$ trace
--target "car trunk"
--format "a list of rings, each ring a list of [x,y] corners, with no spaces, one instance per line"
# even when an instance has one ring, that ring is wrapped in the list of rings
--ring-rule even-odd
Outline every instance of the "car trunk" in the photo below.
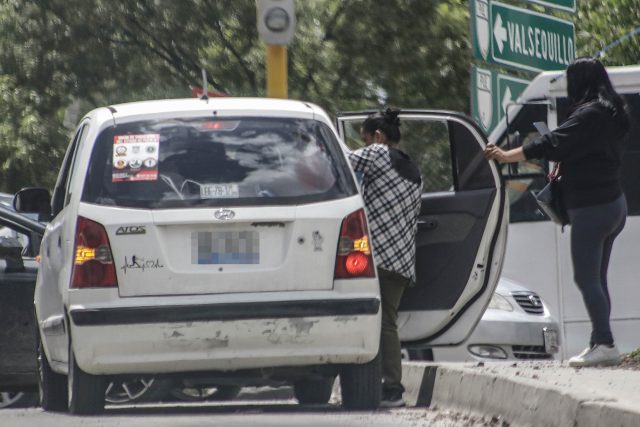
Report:
[[[313,206],[291,207],[251,207],[233,208],[234,219],[219,220],[214,217],[220,209],[191,209],[150,211],[147,222],[113,224],[106,227],[117,270],[119,292],[122,297],[165,295],[179,295],[310,290],[327,290],[332,288],[335,257],[344,210],[332,206],[334,201]]]

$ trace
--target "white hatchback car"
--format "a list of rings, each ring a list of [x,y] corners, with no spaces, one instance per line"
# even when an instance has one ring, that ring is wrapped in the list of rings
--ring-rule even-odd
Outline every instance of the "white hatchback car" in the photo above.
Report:
[[[35,302],[38,323],[41,402],[45,410],[67,410],[73,413],[98,413],[104,408],[105,381],[145,375],[185,379],[191,382],[235,385],[292,384],[300,403],[328,402],[334,377],[340,375],[343,406],[353,409],[373,409],[380,402],[380,368],[378,354],[380,331],[380,298],[363,203],[345,154],[346,149],[326,113],[310,103],[285,100],[220,98],[138,102],[95,109],[82,119],[65,156],[51,200],[45,189],[26,189],[16,193],[16,209],[51,217],[41,245],[41,266],[36,283]],[[425,193],[418,240],[418,284],[408,292],[402,311],[402,336],[415,342],[458,343],[465,339],[483,313],[500,275],[506,234],[506,203],[499,170],[481,156],[486,140],[475,124],[463,115],[441,112],[425,112],[404,118],[448,129],[443,138],[426,142],[441,144],[452,158],[449,173],[455,184],[451,192]],[[360,117],[341,116],[340,128]]]

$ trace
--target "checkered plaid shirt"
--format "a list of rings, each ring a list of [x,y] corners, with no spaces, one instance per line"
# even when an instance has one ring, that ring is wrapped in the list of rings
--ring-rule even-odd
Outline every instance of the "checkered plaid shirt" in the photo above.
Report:
[[[392,165],[389,147],[383,144],[373,144],[349,153],[349,159],[354,170],[363,175],[362,190],[369,223],[373,246],[373,251],[377,266],[411,279],[415,283],[415,264],[417,221],[420,210],[422,183],[415,183],[401,176]]]

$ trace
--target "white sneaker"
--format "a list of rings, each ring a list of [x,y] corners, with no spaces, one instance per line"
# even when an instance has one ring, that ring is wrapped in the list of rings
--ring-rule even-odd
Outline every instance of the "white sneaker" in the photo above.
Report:
[[[614,345],[610,347],[606,345],[599,344],[592,347],[587,348],[580,354],[569,359],[569,366],[574,367],[606,366],[616,365],[620,363],[620,354],[616,346]]]

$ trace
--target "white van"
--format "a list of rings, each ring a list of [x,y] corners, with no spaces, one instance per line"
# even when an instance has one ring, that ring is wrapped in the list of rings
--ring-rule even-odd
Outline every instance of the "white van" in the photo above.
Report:
[[[570,225],[563,230],[540,214],[531,192],[542,188],[549,165],[545,161],[533,160],[501,167],[510,201],[510,222],[507,251],[502,275],[539,293],[558,318],[563,335],[562,359],[580,352],[588,342],[591,326],[581,295],[574,283],[570,252]],[[640,346],[640,338],[637,332],[640,327],[640,287],[638,283],[640,276],[640,118],[640,66],[608,67],[609,75],[616,90],[626,99],[632,115],[631,130],[627,136],[623,161],[622,178],[629,211],[626,227],[615,243],[609,268],[609,286],[612,303],[611,323],[616,343],[622,352],[629,352]],[[531,82],[516,103],[508,106],[505,117],[489,136],[489,141],[504,147],[515,147],[539,135],[531,123],[544,120],[552,130],[566,118],[569,105],[566,90],[566,79],[563,72],[544,72]]]

